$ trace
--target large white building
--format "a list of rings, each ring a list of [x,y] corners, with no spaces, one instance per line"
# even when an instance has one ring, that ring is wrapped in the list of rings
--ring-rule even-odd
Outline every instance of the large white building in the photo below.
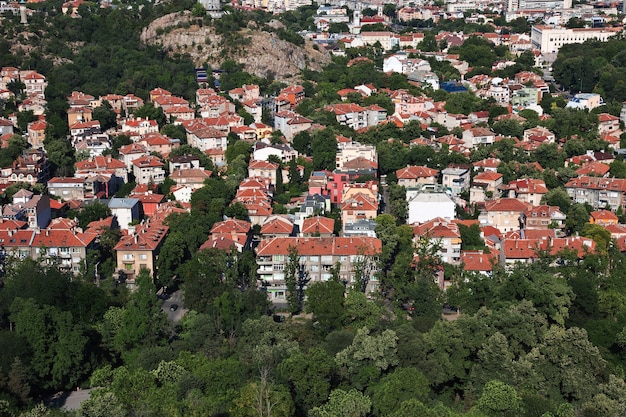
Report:
[[[532,27],[531,34],[531,41],[533,48],[538,49],[543,53],[557,53],[562,45],[576,43],[582,43],[591,39],[596,39],[600,41],[606,41],[611,37],[617,35],[621,29],[617,28],[578,28],[570,29],[558,26],[551,26],[540,25]]]
[[[566,9],[570,9],[572,6],[572,0],[508,0],[507,5],[507,12],[522,10],[543,10]]]

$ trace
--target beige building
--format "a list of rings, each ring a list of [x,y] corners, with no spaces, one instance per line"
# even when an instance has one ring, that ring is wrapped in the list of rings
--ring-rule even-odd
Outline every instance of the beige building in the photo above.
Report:
[[[285,282],[285,272],[289,259],[290,250],[294,247],[298,254],[300,274],[309,281],[309,285],[315,282],[326,281],[331,278],[333,268],[339,263],[339,278],[349,286],[365,284],[365,289],[368,293],[378,290],[378,284],[375,277],[377,270],[377,259],[382,250],[382,243],[378,238],[364,237],[279,237],[262,240],[257,249],[257,257],[258,273],[266,289],[270,300],[275,303],[286,303],[287,288]],[[355,277],[355,268],[356,264],[361,264],[362,277]]]
[[[504,198],[487,202],[484,209],[479,216],[479,221],[481,226],[492,226],[496,228],[501,232],[504,233],[520,229],[522,218],[522,214],[531,208],[531,205],[514,198]]]
[[[118,273],[122,279],[125,279],[127,284],[132,287],[137,276],[142,268],[148,269],[155,278],[156,263],[160,249],[168,232],[169,228],[158,221],[149,222],[138,225],[134,230],[128,234],[123,236],[115,247]]]

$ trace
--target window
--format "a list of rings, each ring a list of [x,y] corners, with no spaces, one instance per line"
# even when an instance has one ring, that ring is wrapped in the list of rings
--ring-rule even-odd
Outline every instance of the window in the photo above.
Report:
[[[131,260],[133,259],[133,255],[131,254],[124,254],[123,256],[123,260]]]
[[[319,272],[319,266],[317,265],[311,265],[310,268],[310,272]]]
[[[147,255],[145,254],[140,254],[139,257],[140,260],[145,260],[147,259]]]
[[[315,262],[315,263],[319,262],[319,256],[310,256],[310,262]]]
[[[61,253],[69,253],[70,251],[69,247],[63,247],[59,248],[59,250]]]
[[[284,261],[284,255],[274,255],[273,257],[273,261],[277,262],[281,262]]]
[[[285,266],[284,264],[274,264],[273,266],[273,270],[278,271],[283,271]]]

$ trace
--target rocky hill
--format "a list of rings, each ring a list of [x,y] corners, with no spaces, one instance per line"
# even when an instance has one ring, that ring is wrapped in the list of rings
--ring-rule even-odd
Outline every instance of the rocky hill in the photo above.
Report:
[[[217,69],[224,60],[231,59],[243,64],[245,70],[250,73],[262,77],[272,76],[277,80],[288,82],[297,80],[300,70],[307,68],[318,70],[331,60],[328,53],[317,50],[316,46],[308,40],[302,47],[283,40],[274,33],[258,29],[253,22],[245,29],[231,35],[227,38],[216,33],[213,26],[202,25],[199,19],[193,17],[189,11],[168,15],[156,20],[143,30],[141,37],[142,42],[161,45],[171,54],[188,54],[198,66],[206,64]],[[279,22],[273,20],[272,24],[275,28],[281,26]]]

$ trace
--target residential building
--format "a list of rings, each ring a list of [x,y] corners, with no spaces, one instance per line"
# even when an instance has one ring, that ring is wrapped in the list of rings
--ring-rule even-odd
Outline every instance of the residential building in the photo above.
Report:
[[[520,229],[522,225],[522,214],[530,209],[531,205],[514,198],[501,198],[503,199],[494,200],[486,202],[484,210],[479,214],[479,221],[482,226],[490,225],[496,228],[503,233]]]
[[[558,26],[537,25],[532,27],[531,32],[531,42],[534,49],[539,49],[541,53],[557,53],[560,48],[565,44],[578,43],[583,43],[587,40],[594,39],[601,41],[606,41],[611,37],[616,35],[620,32],[620,28],[614,28],[610,27],[604,28],[576,28],[570,29]]]
[[[344,192],[341,205],[341,216],[343,225],[356,222],[356,221],[364,219],[375,219],[378,214],[378,203],[377,196],[373,196],[368,193],[359,193],[361,192],[346,196]]]
[[[626,191],[626,179],[609,178],[582,176],[570,180],[565,185],[566,190],[575,203],[587,204],[591,205],[594,209],[600,209],[609,206],[613,211],[617,211],[619,207],[626,209],[624,194]]]
[[[548,191],[544,180],[525,178],[523,179],[515,180],[506,185],[501,186],[503,197],[510,198],[514,198],[533,205],[539,205],[543,197]]]
[[[27,133],[27,138],[28,142],[33,148],[38,149],[42,149],[45,138],[45,131],[47,124],[45,120],[38,120],[28,124]]]
[[[423,223],[439,217],[446,219],[451,219],[455,218],[455,214],[456,204],[452,199],[442,188],[437,186],[424,185],[420,188],[416,189],[407,190],[408,212],[408,217],[407,224]]]
[[[545,230],[550,229],[557,230],[562,230],[565,226],[566,215],[560,211],[559,207],[544,205],[537,206],[533,206],[523,213],[521,219],[524,230]]]
[[[398,185],[406,187],[417,187],[423,184],[429,184],[434,185],[438,183],[439,174],[438,170],[429,168],[424,166],[413,166],[407,165],[407,167],[396,171],[397,183]]]
[[[274,115],[274,129],[280,130],[283,134],[288,142],[291,142],[294,136],[299,133],[310,129],[313,124],[313,121],[304,117],[297,113],[289,110],[279,112]]]
[[[413,232],[416,243],[421,238],[427,238],[436,242],[441,246],[438,254],[443,262],[455,265],[459,265],[461,258],[461,236],[458,225],[448,219],[438,217],[429,221],[418,224],[413,227]]]
[[[81,272],[81,268],[85,267],[88,260],[87,255],[87,251],[94,248],[96,244],[97,233],[83,232],[75,227],[67,228],[62,226],[58,227],[53,224],[48,228],[40,230],[36,230],[30,245],[31,255],[33,259],[40,260],[52,265],[56,265],[62,270],[77,275]]]
[[[135,198],[111,198],[109,201],[108,206],[112,213],[116,218],[121,230],[128,230],[131,225],[139,220],[141,215],[141,205],[139,200]]]
[[[465,166],[457,165],[452,165],[441,171],[442,175],[442,186],[454,195],[458,195],[465,191],[469,190],[470,184],[470,168]]]
[[[138,225],[127,234],[123,235],[118,243],[115,247],[118,275],[130,288],[134,288],[135,284],[135,279],[142,269],[148,269],[154,279],[157,276],[156,263],[161,247],[170,228],[158,220],[152,221],[149,220],[144,223]]]
[[[267,217],[261,226],[260,233],[264,238],[283,237],[293,236],[295,233],[294,223],[290,216],[282,215],[272,215]]]
[[[604,102],[602,98],[599,94],[589,93],[578,93],[566,104],[566,108],[581,109],[587,110],[591,110],[597,107],[604,105]]]
[[[133,174],[134,174],[136,183],[141,184],[150,184],[148,183],[161,184],[165,179],[165,175],[164,164],[157,156],[147,155],[133,160]]]
[[[55,177],[50,179],[47,183],[48,192],[50,195],[59,197],[65,200],[85,200],[85,186],[83,178],[67,177]]]
[[[334,219],[326,217],[318,216],[313,216],[304,219],[300,232],[301,236],[324,237],[332,237],[334,234]]]
[[[471,128],[464,131],[462,139],[464,143],[467,148],[471,149],[476,146],[483,145],[490,145],[494,143],[496,135],[491,130],[487,128],[478,127],[476,128]]]
[[[617,225],[619,222],[617,215],[611,211],[605,210],[598,210],[590,213],[589,223],[593,224],[597,224],[602,226]]]
[[[286,304],[287,288],[285,281],[285,272],[290,256],[290,252],[295,249],[298,255],[299,264],[297,274],[309,284],[329,280],[337,263],[339,264],[339,279],[347,285],[362,288],[368,293],[376,291],[379,287],[376,280],[377,264],[377,259],[382,249],[382,244],[379,239],[368,237],[279,237],[262,240],[257,249],[257,257],[258,273],[271,301],[276,304]],[[354,276],[357,271],[361,271],[362,277]]]
[[[211,177],[212,173],[211,171],[207,170],[192,168],[194,169],[178,169],[171,173],[169,177],[172,180],[178,185],[186,185],[190,187],[194,190],[201,188],[205,185],[206,180]]]

